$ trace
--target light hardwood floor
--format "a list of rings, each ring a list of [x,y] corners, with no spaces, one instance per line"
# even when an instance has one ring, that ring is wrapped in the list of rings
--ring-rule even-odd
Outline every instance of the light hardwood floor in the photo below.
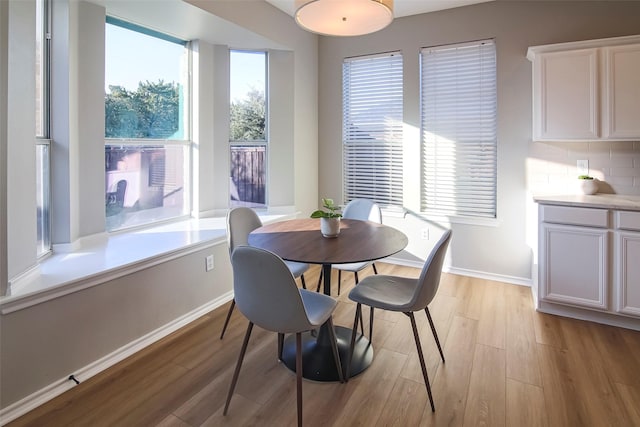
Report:
[[[424,313],[416,314],[437,410],[430,410],[408,318],[401,314],[377,311],[373,341],[375,356],[370,368],[346,384],[303,382],[305,426],[479,426],[640,426],[640,332],[542,314],[534,311],[529,288],[443,273],[440,290],[430,307],[447,361],[442,365]],[[296,423],[295,375],[276,360],[277,336],[255,327],[228,416],[221,414],[247,321],[236,311],[224,340],[218,338],[229,305],[225,305],[168,337],[9,424],[13,426],[288,426]],[[338,325],[351,326],[356,306],[346,298],[354,277],[344,273],[342,291],[333,321]],[[378,263],[379,273],[417,276],[420,270]],[[314,284],[319,272],[316,267],[307,275],[307,283]]]

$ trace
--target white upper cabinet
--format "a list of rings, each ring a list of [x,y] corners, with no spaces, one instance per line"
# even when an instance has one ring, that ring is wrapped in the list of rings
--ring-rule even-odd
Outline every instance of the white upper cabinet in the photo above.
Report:
[[[599,121],[598,68],[598,49],[586,49],[566,52],[556,52],[540,54],[538,61],[534,61],[535,72],[534,89],[534,138],[543,140],[556,139],[570,140],[575,139],[596,139],[600,136]]]
[[[637,139],[640,134],[640,43],[636,44],[604,48],[603,50],[605,63],[605,83],[604,92],[606,98],[604,104],[603,137],[609,139]]]
[[[533,62],[533,141],[587,141],[610,140],[636,140],[640,138],[640,36],[624,37],[530,47],[526,56]]]

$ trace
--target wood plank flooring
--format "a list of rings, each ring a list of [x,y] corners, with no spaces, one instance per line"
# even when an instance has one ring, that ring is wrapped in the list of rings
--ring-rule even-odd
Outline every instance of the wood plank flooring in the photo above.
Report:
[[[303,381],[305,426],[640,426],[640,332],[534,312],[530,288],[443,273],[440,290],[430,308],[447,361],[442,364],[425,315],[416,313],[437,412],[430,410],[409,321],[403,314],[376,311],[373,342],[375,354],[372,366],[346,384]],[[255,327],[228,415],[221,414],[247,321],[236,310],[224,340],[218,338],[229,305],[225,305],[146,349],[9,424],[13,426],[147,426],[178,427],[219,426],[288,426],[296,424],[295,375],[276,360],[277,335]],[[334,317],[335,324],[351,327],[356,306],[346,298],[354,277],[344,273],[341,296]],[[418,269],[378,263],[379,273],[418,276]],[[320,269],[314,268],[305,276],[309,285],[316,283]],[[337,292],[336,273],[333,290]]]

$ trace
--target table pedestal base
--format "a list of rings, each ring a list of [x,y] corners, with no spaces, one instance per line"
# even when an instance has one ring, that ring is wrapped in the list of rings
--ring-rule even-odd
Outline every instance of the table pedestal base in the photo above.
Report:
[[[324,382],[339,382],[338,374],[330,344],[327,338],[329,334],[321,328],[318,332],[314,331],[302,334],[302,360],[303,370],[302,375],[305,379]],[[373,348],[369,340],[358,332],[356,338],[350,372],[350,377],[354,377],[366,369],[373,360]],[[346,367],[349,351],[352,329],[340,326],[334,326],[343,372]],[[283,363],[291,370],[295,372],[295,363],[296,355],[295,334],[292,334],[285,339],[283,351]]]

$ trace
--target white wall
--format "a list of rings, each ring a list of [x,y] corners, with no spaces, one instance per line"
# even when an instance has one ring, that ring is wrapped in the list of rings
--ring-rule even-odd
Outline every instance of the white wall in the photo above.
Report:
[[[77,147],[77,167],[77,177],[78,199],[73,202],[77,204],[78,236],[85,236],[103,232],[105,227],[104,191],[105,185],[105,174],[103,168],[94,166],[104,164],[104,140],[105,130],[104,125],[105,109],[104,98],[105,76],[105,60],[104,49],[95,48],[105,45],[105,34],[104,25],[96,25],[96,22],[104,22],[105,14],[103,7],[84,2],[77,2],[77,24],[73,54],[78,56],[76,72],[71,72],[72,80],[72,110],[77,118],[77,124],[74,128],[70,144]]]
[[[342,199],[341,165],[341,65],[344,58],[381,52],[401,50],[404,58],[405,128],[412,129],[406,142],[412,144],[418,143],[420,125],[419,116],[419,51],[423,47],[490,38],[495,38],[497,50],[498,110],[498,175],[497,226],[488,226],[453,223],[453,240],[449,252],[453,271],[472,275],[492,277],[516,283],[529,283],[531,279],[532,249],[527,240],[531,204],[527,172],[527,162],[533,151],[538,160],[554,162],[558,160],[551,150],[544,150],[531,143],[531,64],[525,57],[528,46],[534,45],[636,34],[640,32],[640,2],[517,1],[513,2],[493,2],[397,19],[386,29],[368,36],[352,38],[322,37],[319,46],[319,167],[321,171],[319,189],[322,196]],[[406,260],[424,259],[429,243],[420,241],[420,228],[447,226],[446,222],[432,225],[411,219],[388,218],[384,220],[402,229],[411,237],[410,250],[402,255]],[[575,166],[574,156],[588,154],[586,145],[574,144],[560,161]],[[624,150],[637,156],[640,145],[625,144]],[[415,210],[415,202],[407,200],[409,207]]]
[[[2,355],[0,359],[0,409],[51,385],[70,388],[73,384],[64,380],[71,374],[75,374],[80,382],[89,379],[78,373],[92,364],[113,353],[117,353],[143,337],[229,292],[232,288],[228,249],[223,244],[137,272],[133,274],[2,316],[0,323]],[[214,270],[205,273],[203,259],[212,252],[216,261]]]
[[[227,208],[229,199],[229,194],[228,192],[229,184],[228,180],[230,175],[230,157],[228,144],[229,136],[229,53],[228,46],[216,45],[213,52],[214,57],[213,62],[214,66],[213,73],[214,79],[213,102],[214,125],[213,130],[213,171],[219,180],[224,180],[221,185],[224,186],[225,191],[213,191],[205,188],[204,190],[212,194],[213,200],[213,207],[217,209]],[[217,190],[221,190],[220,184],[212,187]]]
[[[193,64],[192,93],[194,109],[199,112],[193,116],[192,138],[193,144],[192,173],[193,177],[192,200],[192,216],[199,217],[214,212],[217,203],[220,208],[225,207],[224,200],[226,192],[222,191],[213,191],[219,189],[219,184],[216,184],[216,176],[225,176],[229,166],[221,146],[216,152],[215,136],[222,131],[222,137],[218,140],[224,140],[225,127],[216,125],[223,120],[225,115],[225,109],[217,107],[222,103],[221,99],[226,99],[223,94],[218,93],[217,88],[229,73],[222,70],[228,69],[228,62],[223,55],[219,60],[215,56],[218,49],[224,53],[228,51],[225,47],[214,46],[203,40],[192,41],[192,58]]]
[[[0,2],[0,213],[4,213],[0,217],[0,295],[5,295],[8,285],[7,232],[7,211],[7,134],[8,80],[7,76],[8,68],[8,23],[9,13],[8,2]]]
[[[272,206],[288,206],[295,196],[294,190],[295,186],[295,168],[288,167],[286,171],[282,169],[286,166],[295,165],[294,153],[295,149],[294,138],[294,128],[290,125],[295,122],[294,103],[290,102],[294,97],[294,54],[289,51],[280,51],[272,50],[268,52],[269,60],[269,80],[270,84],[268,97],[269,101],[268,112],[270,117],[268,130],[269,134],[268,167],[269,175],[268,204]]]
[[[9,2],[8,9],[8,49],[2,53],[8,57],[8,78],[6,119],[7,127],[7,159],[6,164],[7,178],[6,182],[7,190],[6,220],[8,224],[7,239],[8,250],[7,257],[9,278],[34,266],[36,261],[36,199],[33,192],[25,192],[25,189],[35,189],[35,89],[34,85],[35,67],[35,35],[33,30],[35,26],[35,0]]]

